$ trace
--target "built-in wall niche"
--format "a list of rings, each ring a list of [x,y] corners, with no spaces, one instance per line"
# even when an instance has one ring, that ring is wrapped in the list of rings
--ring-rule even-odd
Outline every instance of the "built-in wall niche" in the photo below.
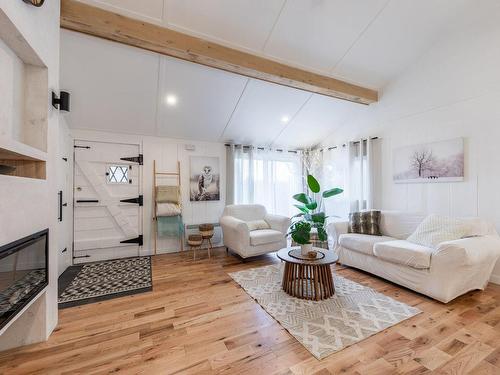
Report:
[[[0,8],[0,153],[0,165],[5,166],[0,169],[0,174],[8,174],[20,177],[45,178],[45,166],[47,147],[48,119],[49,103],[48,70],[45,64],[4,12]],[[9,172],[9,165],[16,169]]]
[[[24,177],[40,179],[46,179],[46,161],[32,157],[1,148],[0,149],[0,174],[20,177]]]

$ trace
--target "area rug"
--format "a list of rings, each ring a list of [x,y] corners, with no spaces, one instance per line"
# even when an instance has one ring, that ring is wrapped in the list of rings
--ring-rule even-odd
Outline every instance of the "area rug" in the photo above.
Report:
[[[137,257],[91,263],[80,266],[72,267],[66,271],[61,276],[59,281],[60,291],[58,302],[60,308],[70,307],[138,293],[152,290],[151,263],[151,258],[149,257]]]
[[[271,265],[228,274],[317,359],[322,359],[330,355],[411,317],[422,312],[418,309],[407,305],[341,276],[334,275],[335,294],[332,298],[321,301],[311,301],[294,298],[285,293],[281,288],[282,269],[281,265]]]

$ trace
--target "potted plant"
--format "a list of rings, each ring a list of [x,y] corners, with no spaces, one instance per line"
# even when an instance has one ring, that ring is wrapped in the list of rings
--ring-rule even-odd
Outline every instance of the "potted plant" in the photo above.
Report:
[[[309,190],[312,194],[300,193],[293,195],[293,198],[302,204],[294,204],[301,212],[292,218],[292,223],[289,229],[289,233],[294,241],[301,246],[301,251],[302,255],[306,255],[312,250],[311,233],[315,229],[320,241],[327,241],[327,235],[325,227],[326,216],[323,205],[323,199],[329,198],[342,193],[344,189],[338,188],[334,188],[321,192],[321,186],[315,177],[308,173],[307,178],[307,183]]]

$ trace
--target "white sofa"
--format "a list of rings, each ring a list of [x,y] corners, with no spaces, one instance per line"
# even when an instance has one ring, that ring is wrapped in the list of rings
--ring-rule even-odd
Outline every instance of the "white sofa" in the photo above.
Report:
[[[276,251],[287,246],[286,235],[291,220],[288,217],[276,215],[268,214],[264,206],[255,204],[250,204],[246,205],[227,205],[221,218],[220,223],[223,233],[224,246],[238,254],[243,258],[246,258]],[[250,231],[247,222],[255,221],[258,220],[263,220],[268,223],[270,228]]]
[[[428,296],[445,303],[471,290],[484,289],[491,275],[494,266],[500,255],[500,238],[493,225],[478,218],[464,218],[468,224],[468,237],[452,241],[443,242],[435,249],[411,243],[405,240],[426,216],[394,211],[381,211],[380,229],[383,236],[374,236],[348,233],[348,222],[329,222],[327,229],[340,263],[363,270]]]

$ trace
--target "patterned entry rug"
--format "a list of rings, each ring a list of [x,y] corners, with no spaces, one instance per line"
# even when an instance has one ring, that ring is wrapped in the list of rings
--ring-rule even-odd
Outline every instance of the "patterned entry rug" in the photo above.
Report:
[[[59,283],[59,308],[65,308],[104,300],[152,290],[151,261],[151,257],[135,257],[129,258],[91,263],[80,266],[71,267],[60,276]]]
[[[321,301],[311,301],[294,298],[285,293],[281,288],[282,267],[278,265],[271,265],[228,274],[313,355],[318,359],[322,359],[330,355],[411,317],[422,312],[418,309],[407,305],[343,277],[334,275],[335,294],[332,298]]]

